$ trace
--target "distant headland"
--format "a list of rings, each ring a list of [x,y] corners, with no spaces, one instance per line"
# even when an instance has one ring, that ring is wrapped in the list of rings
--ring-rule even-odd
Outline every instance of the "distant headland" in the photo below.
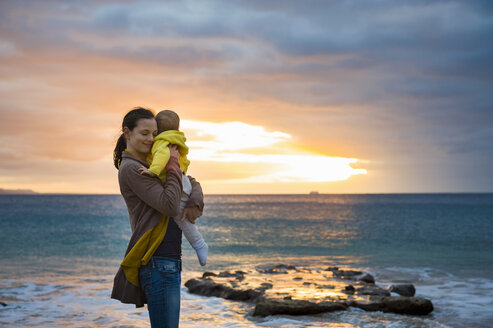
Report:
[[[28,189],[6,189],[0,188],[0,195],[13,195],[11,194],[18,195],[23,195],[38,194],[38,193],[32,190]]]

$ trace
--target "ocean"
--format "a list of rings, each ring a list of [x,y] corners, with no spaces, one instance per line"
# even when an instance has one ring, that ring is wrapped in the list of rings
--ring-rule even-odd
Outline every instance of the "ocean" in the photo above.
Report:
[[[314,268],[338,267],[359,269],[374,274],[378,285],[385,287],[393,283],[407,282],[415,284],[417,296],[431,299],[435,309],[430,315],[418,317],[378,312],[365,312],[359,309],[309,316],[271,316],[264,318],[252,317],[252,304],[190,294],[182,286],[181,327],[493,327],[493,194],[403,194],[321,195],[210,195],[205,198],[205,212],[196,224],[210,247],[207,267],[200,267],[193,251],[184,238],[183,245],[184,270],[181,283],[208,271],[253,269],[261,265],[284,264]],[[0,195],[0,302],[0,327],[149,327],[147,309],[123,304],[109,298],[113,277],[123,256],[131,233],[125,205],[120,195]]]

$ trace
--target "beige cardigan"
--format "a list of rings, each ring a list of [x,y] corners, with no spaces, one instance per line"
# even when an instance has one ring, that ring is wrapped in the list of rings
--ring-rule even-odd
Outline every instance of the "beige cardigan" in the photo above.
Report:
[[[150,177],[139,173],[138,168],[142,166],[148,167],[149,165],[144,161],[139,160],[127,152],[123,152],[118,175],[121,193],[127,205],[132,233],[125,255],[127,254],[141,237],[158,223],[163,215],[172,216],[178,215],[180,210],[179,206],[182,192],[181,177],[181,171],[168,171],[165,185],[156,177]],[[144,294],[142,290],[128,281],[123,271],[122,267],[120,267],[114,279],[114,283],[111,297],[119,300],[124,303],[129,303],[134,304],[138,307],[142,307],[146,302]],[[196,206],[202,211],[204,206],[202,190],[199,183],[191,177],[189,177],[192,184],[192,193],[187,207],[192,207]]]

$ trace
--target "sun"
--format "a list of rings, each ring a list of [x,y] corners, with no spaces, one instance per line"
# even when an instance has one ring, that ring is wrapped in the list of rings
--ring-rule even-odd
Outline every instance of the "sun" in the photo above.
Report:
[[[229,163],[230,167],[244,165],[248,163],[257,163],[256,170],[252,171],[248,178],[230,180],[231,183],[310,182],[326,182],[348,180],[352,175],[367,174],[365,169],[355,169],[350,165],[357,163],[359,159],[353,158],[334,157],[302,151],[297,145],[287,143],[293,138],[290,134],[277,131],[267,131],[264,127],[251,125],[243,122],[226,122],[220,123],[184,120],[181,123],[181,127],[187,137],[187,143],[190,148],[189,158],[194,161],[207,162]],[[276,170],[267,169],[275,166]]]

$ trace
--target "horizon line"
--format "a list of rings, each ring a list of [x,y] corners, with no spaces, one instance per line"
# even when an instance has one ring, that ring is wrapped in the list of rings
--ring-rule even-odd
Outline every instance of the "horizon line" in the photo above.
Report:
[[[276,196],[289,195],[294,195],[298,196],[303,195],[313,196],[326,195],[415,195],[438,194],[493,194],[493,191],[470,191],[466,192],[456,191],[448,191],[444,192],[440,191],[441,192],[372,192],[360,193],[356,192],[340,193],[335,192],[333,193],[319,193],[321,192],[313,193],[312,192],[306,193],[223,193],[212,193],[204,194],[204,196],[247,196],[272,195]],[[11,195],[24,196],[52,195],[95,196],[99,195],[104,196],[121,196],[121,193],[52,193],[34,192],[28,193],[18,193],[12,192],[0,193],[0,196],[13,196]]]

